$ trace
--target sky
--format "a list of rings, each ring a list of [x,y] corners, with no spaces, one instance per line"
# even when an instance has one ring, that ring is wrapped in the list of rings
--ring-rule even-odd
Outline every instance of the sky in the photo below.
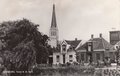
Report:
[[[86,40],[90,39],[92,33],[93,35],[94,33],[94,37],[99,37],[99,34],[102,33],[102,35],[105,39],[109,41],[109,31],[116,30],[120,30],[120,1],[118,0],[0,0],[0,22],[11,20],[15,20],[25,18],[29,19],[32,22],[40,25],[39,30],[41,32],[48,35],[51,24],[52,11],[53,3],[56,5],[56,10],[57,24],[59,31],[59,39],[62,40],[66,39],[68,40],[72,40],[76,38],[84,40]]]

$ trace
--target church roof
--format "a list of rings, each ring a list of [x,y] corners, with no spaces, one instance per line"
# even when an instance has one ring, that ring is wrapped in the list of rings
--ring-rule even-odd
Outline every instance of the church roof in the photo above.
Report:
[[[113,46],[103,38],[102,37],[100,38],[93,38],[89,40],[87,40],[93,42],[93,50],[102,49],[109,49]],[[87,43],[88,42],[85,43],[76,50],[85,50]]]
[[[56,27],[57,27],[56,17],[55,10],[55,4],[53,4],[53,10],[52,15],[51,28]]]

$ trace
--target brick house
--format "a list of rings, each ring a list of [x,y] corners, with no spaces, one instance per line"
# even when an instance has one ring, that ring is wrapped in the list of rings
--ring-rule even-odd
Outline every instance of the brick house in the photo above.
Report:
[[[109,53],[110,49],[112,46],[110,43],[105,40],[102,36],[102,34],[99,34],[101,35],[97,38],[94,38],[92,34],[91,37],[91,39],[90,39],[77,49],[77,55],[78,59],[77,57],[78,62],[84,61],[84,62],[88,63],[90,59],[90,57],[89,52],[91,54],[92,60],[93,62],[97,62],[97,60],[99,60],[103,61],[105,57],[109,57]],[[93,44],[91,45],[93,46],[89,46],[89,43]]]

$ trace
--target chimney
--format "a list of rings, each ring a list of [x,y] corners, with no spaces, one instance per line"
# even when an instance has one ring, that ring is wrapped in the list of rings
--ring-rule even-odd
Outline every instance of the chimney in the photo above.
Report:
[[[77,41],[77,38],[75,38],[75,41]]]
[[[91,38],[91,39],[95,37],[94,36],[92,33]]]
[[[99,37],[102,38],[102,33],[100,33]]]

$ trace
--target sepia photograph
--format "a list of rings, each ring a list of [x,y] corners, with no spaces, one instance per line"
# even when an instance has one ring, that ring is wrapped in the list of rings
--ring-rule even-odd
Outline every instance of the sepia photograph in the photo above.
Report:
[[[0,57],[0,76],[120,76],[120,0],[0,0]]]

